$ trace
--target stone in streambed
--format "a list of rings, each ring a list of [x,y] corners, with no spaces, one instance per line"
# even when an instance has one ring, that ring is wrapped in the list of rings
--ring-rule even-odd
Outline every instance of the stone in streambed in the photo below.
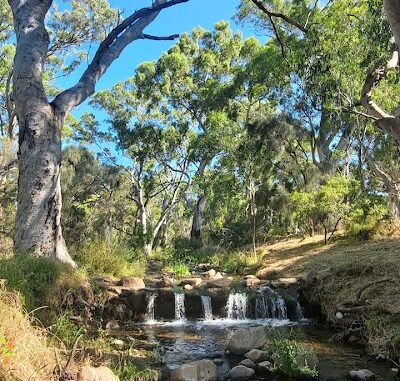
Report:
[[[238,355],[243,355],[253,349],[258,349],[263,347],[267,339],[265,329],[262,327],[255,327],[251,328],[241,328],[235,331],[230,338],[226,348],[229,352]]]
[[[230,379],[233,380],[245,380],[249,379],[254,376],[255,372],[255,370],[242,365],[235,366],[237,367],[232,368],[229,374]]]
[[[201,360],[182,365],[176,369],[172,372],[170,380],[173,381],[217,381],[218,377],[218,373],[216,364],[210,360]]]
[[[366,381],[375,380],[375,374],[370,371],[371,370],[366,369],[363,369],[359,370],[353,370],[349,372],[349,377],[351,380],[358,381]]]
[[[85,366],[78,372],[77,381],[119,381],[119,378],[113,373],[111,369],[107,368],[108,367],[101,366],[97,368],[88,366]]]
[[[268,360],[269,358],[270,357],[268,352],[257,349],[253,349],[248,352],[245,355],[246,358],[251,360],[252,362],[256,363]]]
[[[246,360],[242,360],[239,364],[240,365],[242,365],[255,370],[257,369],[257,366],[252,360],[248,359],[244,359]]]

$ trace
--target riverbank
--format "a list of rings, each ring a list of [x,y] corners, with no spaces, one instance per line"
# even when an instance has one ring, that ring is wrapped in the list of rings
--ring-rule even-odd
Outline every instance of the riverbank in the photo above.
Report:
[[[257,276],[263,279],[273,279],[295,277],[303,279],[303,295],[315,313],[319,309],[323,319],[338,331],[338,336],[346,341],[363,343],[367,345],[371,353],[396,359],[400,356],[400,300],[398,296],[400,292],[400,239],[393,239],[359,242],[349,242],[341,239],[325,246],[322,236],[302,239],[293,239],[267,246],[260,247],[259,252],[263,259],[257,272]]]

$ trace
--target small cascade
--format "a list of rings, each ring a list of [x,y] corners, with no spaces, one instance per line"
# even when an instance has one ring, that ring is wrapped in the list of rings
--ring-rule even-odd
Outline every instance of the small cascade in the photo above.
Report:
[[[297,302],[296,307],[295,314],[296,312],[296,317],[297,321],[301,321],[305,319],[305,317],[303,309],[300,304],[301,303]]]
[[[201,295],[201,300],[204,316],[204,320],[208,321],[213,319],[212,308],[212,304],[210,296]]]
[[[175,320],[178,321],[184,321],[186,320],[185,311],[185,294],[181,293],[175,293]]]
[[[145,316],[145,320],[147,323],[151,323],[155,321],[155,314],[154,312],[155,300],[157,296],[155,293],[151,293],[149,297],[147,308]]]
[[[244,293],[231,293],[228,298],[227,304],[226,306],[228,319],[239,320],[245,320],[247,314],[248,296]]]
[[[257,296],[256,301],[255,317],[258,319],[264,319],[269,318],[282,320],[287,319],[287,311],[285,301],[274,291],[269,287],[265,287],[261,289],[260,288],[260,292]]]

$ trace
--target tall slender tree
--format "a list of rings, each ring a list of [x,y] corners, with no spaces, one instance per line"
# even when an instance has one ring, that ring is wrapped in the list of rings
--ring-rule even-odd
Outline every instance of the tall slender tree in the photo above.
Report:
[[[61,199],[60,176],[61,152],[61,130],[69,112],[93,94],[98,81],[129,44],[138,39],[173,39],[177,36],[158,37],[145,34],[144,29],[155,20],[160,11],[188,0],[156,0],[150,7],[142,8],[118,23],[102,40],[92,60],[76,84],[60,93],[50,102],[44,83],[43,75],[45,65],[48,59],[50,37],[46,27],[47,16],[53,4],[53,0],[8,0],[12,11],[16,40],[16,50],[13,68],[13,95],[19,127],[19,146],[18,157],[19,179],[18,202],[14,238],[14,249],[19,252],[33,252],[38,255],[48,255],[61,261],[75,265],[69,254],[62,234],[61,223]]]

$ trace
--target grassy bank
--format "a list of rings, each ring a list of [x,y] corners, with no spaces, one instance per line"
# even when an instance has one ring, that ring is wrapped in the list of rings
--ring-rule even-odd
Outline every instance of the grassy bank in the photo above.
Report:
[[[340,240],[328,245],[324,244],[322,235],[311,238],[290,240],[259,248],[260,254],[263,258],[257,275],[261,278],[268,279],[274,279],[288,277],[303,277],[313,281],[313,285],[309,289],[309,296],[312,301],[320,305],[323,313],[329,321],[333,322],[345,330],[350,338],[352,335],[365,340],[369,343],[374,352],[388,354],[396,357],[400,356],[400,285],[399,279],[400,269],[400,239],[390,239],[360,242],[351,242]],[[343,313],[343,319],[336,319],[337,312]]]

